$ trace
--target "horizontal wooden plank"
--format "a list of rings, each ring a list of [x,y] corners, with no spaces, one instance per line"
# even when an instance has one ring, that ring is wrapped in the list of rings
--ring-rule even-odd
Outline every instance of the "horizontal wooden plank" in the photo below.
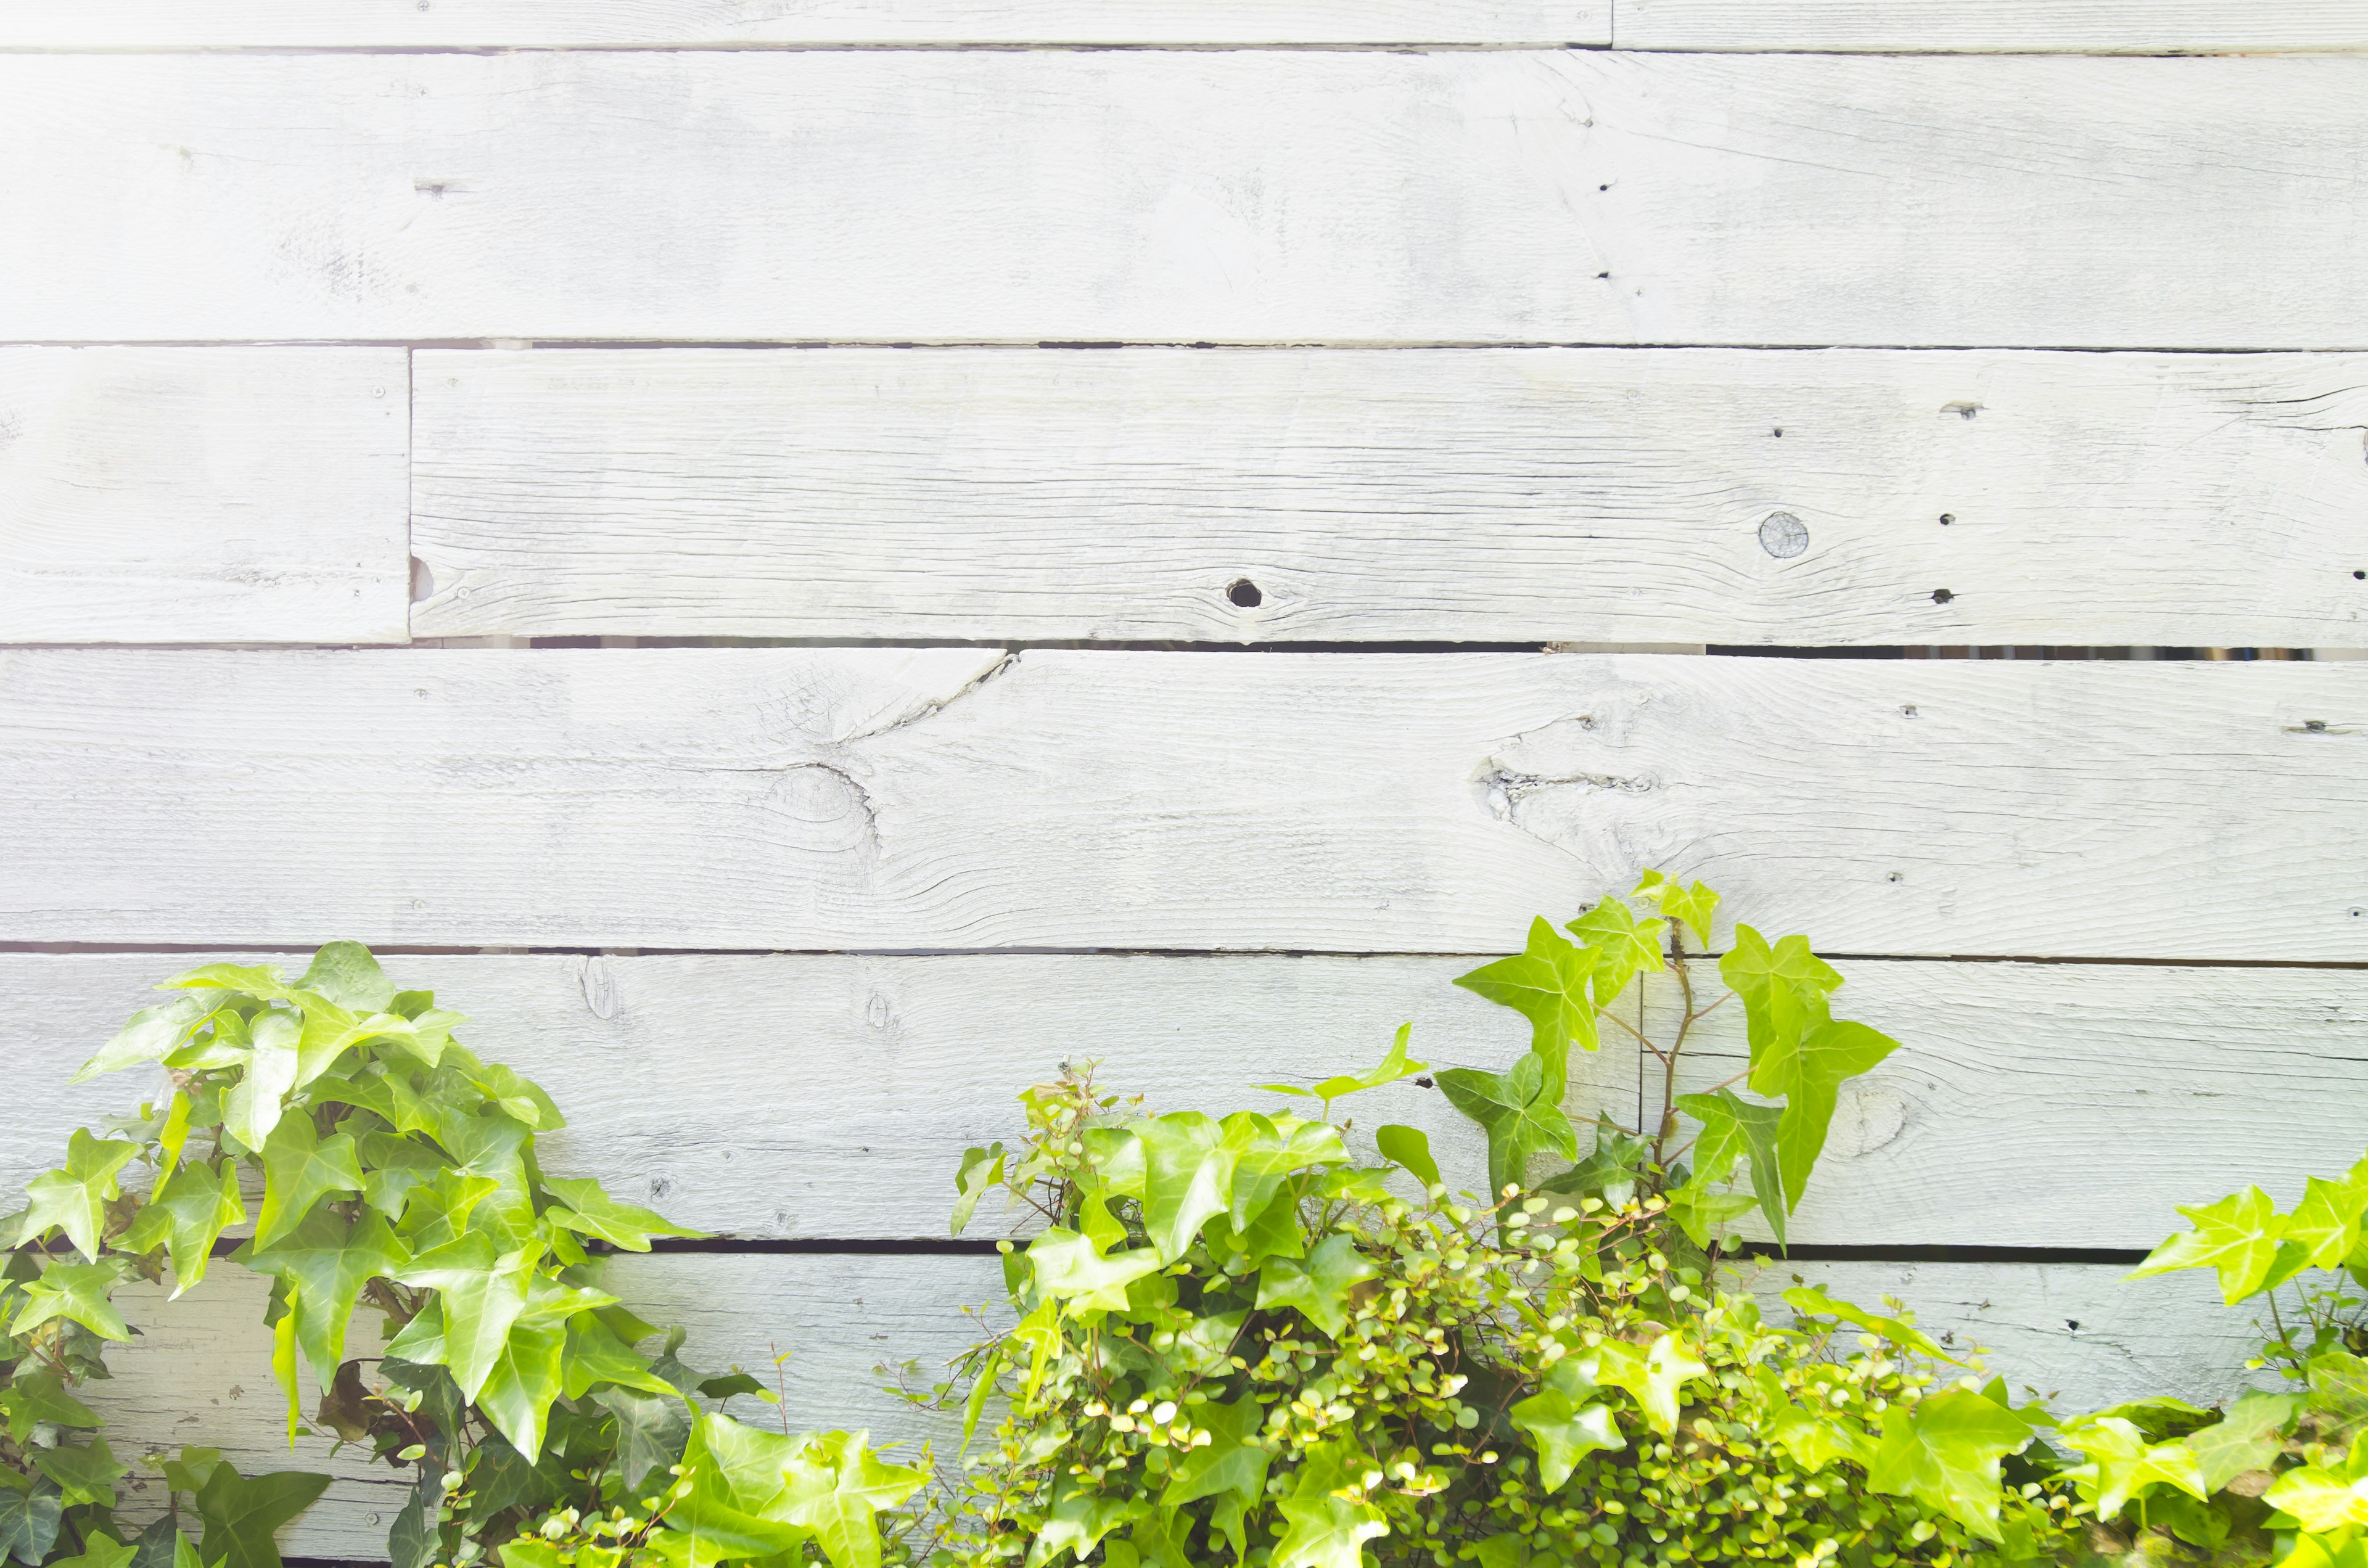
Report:
[[[2116,53],[2225,53],[2368,50],[2368,6],[2356,0],[1792,0],[1779,6],[1754,0],[1618,0],[1615,40],[1621,48],[1699,51],[1989,51]]]
[[[736,1364],[764,1374],[778,1348],[789,1350],[786,1406],[792,1429],[867,1427],[879,1438],[932,1442],[940,1460],[951,1455],[958,1426],[882,1393],[874,1367],[921,1362],[924,1385],[978,1334],[962,1306],[1000,1304],[999,1267],[993,1257],[723,1256],[620,1257],[609,1264],[608,1283],[647,1317],[689,1326],[689,1359],[707,1369]],[[1795,1273],[1872,1305],[1885,1291],[1907,1301],[1931,1331],[1991,1347],[1990,1366],[2015,1383],[2050,1392],[2064,1412],[2165,1392],[2208,1402],[2235,1392],[2243,1358],[2257,1342],[2239,1311],[2219,1307],[2207,1275],[2123,1283],[2114,1267],[1827,1264],[1760,1268],[1749,1283],[1772,1303]],[[270,1371],[270,1336],[260,1326],[266,1283],[228,1266],[176,1304],[135,1282],[119,1296],[143,1336],[109,1355],[115,1378],[84,1395],[110,1423],[107,1437],[120,1458],[194,1442],[220,1448],[246,1473],[275,1468],[327,1469],[337,1478],[322,1502],[281,1534],[280,1548],[292,1555],[382,1561],[385,1530],[403,1501],[395,1471],[364,1465],[350,1452],[330,1460],[327,1441],[306,1437],[290,1452]],[[125,1512],[136,1519],[157,1494],[153,1477]],[[366,1314],[357,1321],[358,1346],[377,1320]],[[742,1401],[745,1419],[768,1415],[755,1401]]]
[[[563,5],[527,0],[445,0],[428,9],[411,0],[359,0],[327,9],[298,0],[222,0],[199,7],[149,0],[77,6],[65,0],[25,0],[0,16],[0,49],[695,47],[962,43],[1199,44],[1203,43],[1457,43],[1605,44],[1611,39],[1611,0],[579,0]]]
[[[405,640],[410,574],[405,551],[408,363],[397,348],[0,348],[0,642],[400,642]]]
[[[50,340],[396,339],[1479,342],[2300,348],[2368,347],[2356,301],[2368,291],[2368,208],[2355,153],[2368,125],[2368,61],[1829,57],[1488,51],[851,51],[276,56],[222,54],[0,56],[0,138],[18,152],[0,172],[0,336]]]
[[[429,574],[411,624],[419,636],[591,635],[1137,640],[1675,642],[1791,645],[2005,643],[2277,647],[2345,645],[2368,635],[2356,520],[2368,503],[2368,358],[1968,352],[1530,350],[1026,352],[881,349],[422,353],[417,359],[412,548]]]
[[[0,657],[0,941],[301,945],[341,936],[381,945],[906,949],[1033,948],[1497,952],[1535,912],[1564,912],[1653,866],[1711,880],[1755,926],[1809,932],[1833,954],[2368,960],[2368,671],[2352,665],[1811,661],[1634,655],[1305,655],[865,649],[249,652],[28,649]]]
[[[1276,1103],[1249,1085],[1279,1079],[1304,1083],[1370,1063],[1398,1023],[1412,1019],[1418,1060],[1500,1070],[1528,1043],[1521,1020],[1450,984],[1468,959],[998,954],[934,957],[396,955],[387,961],[405,985],[427,985],[473,1020],[461,1038],[546,1085],[571,1119],[544,1142],[544,1164],[559,1175],[591,1175],[687,1223],[737,1238],[908,1238],[943,1235],[961,1150],[1023,1134],[1016,1092],[1072,1057],[1102,1061],[1101,1080],[1161,1109]],[[2360,1134],[2340,1117],[2297,1122],[2281,1105],[2358,1103],[2368,1089],[2368,974],[2352,971],[1849,960],[1839,1007],[1904,1041],[1894,1059],[1850,1088],[1793,1238],[1808,1245],[2147,1248],[2180,1225],[2174,1209],[2252,1180],[2290,1204],[2307,1175],[2340,1172],[2359,1157]],[[131,1075],[65,1089],[65,1079],[168,972],[199,955],[0,954],[0,1028],[18,1070],[0,1120],[0,1194],[57,1163],[70,1128],[130,1109],[146,1089]],[[1454,1185],[1479,1186],[1485,1160],[1470,1126],[1435,1094],[1406,1083],[1343,1104],[1356,1126],[1420,1125]],[[1613,1044],[1576,1061],[1571,1112],[1638,1120],[1637,1051]],[[1729,1007],[1702,1025],[1688,1090],[1725,1079],[1740,1067],[1741,1021]],[[717,1103],[762,1108],[720,1120]],[[1001,1233],[991,1211],[975,1233]]]

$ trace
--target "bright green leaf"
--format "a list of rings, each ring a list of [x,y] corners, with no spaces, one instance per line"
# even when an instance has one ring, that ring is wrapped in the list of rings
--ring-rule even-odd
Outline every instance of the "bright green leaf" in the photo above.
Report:
[[[1686,888],[1657,870],[1646,869],[1643,874],[1635,893],[1655,900],[1666,916],[1684,923],[1706,950],[1711,943],[1712,922],[1720,896],[1698,879]]]
[[[236,1164],[225,1159],[218,1169],[200,1163],[181,1166],[164,1180],[127,1230],[121,1244],[131,1253],[146,1253],[161,1244],[165,1248],[175,1275],[174,1300],[203,1279],[214,1244],[225,1229],[246,1219],[239,1190]]]
[[[34,1449],[29,1457],[37,1469],[60,1487],[62,1506],[69,1507],[94,1503],[112,1508],[118,1501],[114,1483],[129,1473],[129,1467],[116,1461],[102,1437],[93,1436],[85,1446],[62,1444],[53,1448]]]
[[[2208,1266],[2217,1271],[2225,1301],[2231,1305],[2266,1288],[2283,1238],[2285,1220],[2275,1213],[2270,1198],[2257,1186],[2203,1207],[2180,1207],[2178,1211],[2192,1221],[2195,1228],[2165,1240],[2128,1278],[2135,1278]]]
[[[1053,1299],[1069,1301],[1078,1311],[1123,1311],[1128,1283],[1158,1270],[1163,1261],[1155,1248],[1142,1248],[1106,1257],[1091,1239],[1063,1227],[1052,1227],[1037,1238],[1026,1250],[1039,1288]]]
[[[1318,1244],[1303,1263],[1287,1258],[1269,1259],[1260,1270],[1257,1306],[1261,1310],[1288,1307],[1295,1310],[1336,1338],[1345,1330],[1351,1295],[1360,1283],[1378,1278],[1379,1270],[1359,1252],[1352,1236],[1335,1233]]]
[[[1642,971],[1662,972],[1666,968],[1663,952],[1669,926],[1666,919],[1649,918],[1640,922],[1623,901],[1607,895],[1578,918],[1565,926],[1597,953],[1591,979],[1591,995],[1598,1009],[1607,1006],[1621,994],[1635,973]]]
[[[108,1201],[118,1194],[117,1174],[140,1150],[138,1142],[96,1139],[86,1129],[76,1129],[70,1136],[65,1166],[38,1176],[26,1188],[29,1202],[18,1230],[18,1244],[36,1242],[54,1229],[61,1230],[85,1259],[97,1259]]]
[[[222,993],[211,990],[188,993],[135,1013],[124,1027],[68,1081],[76,1085],[98,1075],[159,1059],[182,1041],[198,1024],[219,1005]]]
[[[1376,1130],[1376,1148],[1383,1156],[1404,1168],[1424,1183],[1428,1189],[1441,1187],[1440,1170],[1430,1152],[1427,1134],[1417,1129],[1399,1124],[1386,1124]]]
[[[1595,1352],[1597,1366],[1594,1376],[1601,1385],[1621,1388],[1632,1395],[1654,1429],[1666,1437],[1674,1432],[1686,1382],[1709,1373],[1708,1366],[1692,1355],[1685,1340],[1674,1332],[1663,1332],[1647,1349],[1622,1340],[1608,1340]]]
[[[252,1048],[243,1074],[222,1099],[223,1129],[243,1149],[260,1153],[282,1117],[284,1098],[297,1082],[302,1026],[294,1014],[275,1010],[256,1016],[252,1022]]]
[[[8,1325],[8,1333],[20,1338],[40,1324],[60,1318],[77,1323],[107,1340],[128,1341],[130,1330],[108,1297],[120,1277],[120,1265],[112,1257],[95,1264],[50,1263],[39,1278],[23,1285],[25,1301]]]
[[[1982,1540],[1998,1541],[2001,1484],[2000,1460],[2027,1444],[2032,1434],[2025,1421],[1980,1394],[1959,1388],[1884,1412],[1882,1440],[1868,1472],[1868,1483],[1877,1493],[1910,1497],[1952,1517]]]
[[[541,1185],[568,1206],[545,1211],[552,1222],[632,1252],[647,1252],[652,1235],[702,1237],[707,1233],[676,1225],[648,1210],[618,1201],[607,1195],[596,1179],[546,1178]]]
[[[1520,1012],[1533,1023],[1533,1050],[1546,1065],[1551,1099],[1558,1105],[1565,1086],[1568,1049],[1574,1042],[1591,1051],[1599,1048],[1595,1005],[1588,989],[1599,959],[1596,950],[1568,942],[1543,916],[1533,919],[1525,951],[1460,976],[1453,983],[1486,998]]]
[[[1273,1551],[1271,1568],[1362,1568],[1362,1542],[1389,1534],[1389,1528],[1379,1508],[1349,1494],[1350,1482],[1336,1463],[1309,1462],[1299,1472],[1297,1486],[1279,1506],[1287,1528]]]

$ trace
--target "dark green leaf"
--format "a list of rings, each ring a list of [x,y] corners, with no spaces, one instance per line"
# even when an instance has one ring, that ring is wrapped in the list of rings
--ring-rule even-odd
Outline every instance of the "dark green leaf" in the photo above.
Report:
[[[638,1492],[647,1475],[664,1471],[681,1459],[690,1428],[690,1411],[682,1399],[651,1394],[612,1386],[596,1390],[589,1397],[614,1415],[617,1433],[616,1463],[628,1489]]]
[[[250,1479],[243,1477],[227,1463],[218,1464],[193,1499],[204,1529],[199,1551],[211,1568],[283,1568],[275,1540],[276,1532],[307,1508],[328,1485],[329,1476],[304,1472],[272,1472]]]
[[[0,1551],[24,1564],[40,1564],[56,1542],[63,1518],[63,1506],[58,1488],[44,1478],[28,1490],[0,1489]]]

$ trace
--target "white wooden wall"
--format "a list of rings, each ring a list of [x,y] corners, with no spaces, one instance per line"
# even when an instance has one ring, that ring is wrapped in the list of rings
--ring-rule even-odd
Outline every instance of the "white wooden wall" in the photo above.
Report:
[[[2368,665],[2330,661],[1899,661],[1937,646],[2359,651],[2368,638],[2368,0],[9,0],[0,30],[0,1181],[18,1183],[139,1086],[63,1079],[162,974],[209,953],[284,954],[353,937],[477,1018],[472,1043],[545,1081],[574,1118],[548,1155],[722,1235],[725,1251],[626,1259],[617,1280],[723,1362],[789,1349],[797,1417],[931,1434],[873,1388],[876,1360],[944,1358],[996,1289],[992,1259],[937,1250],[958,1150],[1016,1131],[1012,1092],[1075,1054],[1176,1106],[1362,1062],[1407,1017],[1429,1060],[1502,1064],[1524,1032],[1448,979],[1647,864],[1714,881],[1736,915],[1840,954],[1854,1010],[1907,1042],[1845,1106],[1793,1266],[1867,1295],[1892,1289],[2067,1403],[2230,1387],[2249,1325],[2187,1280],[2116,1281],[2188,1202],[2252,1176],[2283,1195],[2357,1156],[2368,1089]],[[190,1436],[167,1380],[196,1378],[205,1438],[278,1464],[252,1283],[227,1277],[144,1321],[104,1396],[121,1452]],[[392,1474],[344,1462],[336,1489],[285,1541],[319,1557],[378,1554]],[[1574,1097],[1634,1108],[1639,1063],[1607,1050]],[[1382,1108],[1477,1155],[1436,1096],[1401,1085]]]

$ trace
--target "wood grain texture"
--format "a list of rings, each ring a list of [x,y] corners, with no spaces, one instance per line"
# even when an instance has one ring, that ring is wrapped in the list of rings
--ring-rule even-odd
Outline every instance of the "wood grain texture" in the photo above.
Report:
[[[2368,637],[2357,520],[2368,505],[2368,358],[1867,351],[1556,350],[1026,352],[877,349],[421,353],[417,360],[412,547],[433,580],[411,623],[418,636],[588,635],[1257,641],[1632,641],[1790,645],[1958,643],[2313,647]],[[1228,597],[1244,579],[1259,590],[1254,608]]]
[[[410,574],[405,551],[408,363],[401,349],[74,348],[0,347],[0,642],[400,642],[405,640]]]
[[[275,47],[338,48],[461,48],[705,47],[966,43],[1036,44],[1447,43],[1606,44],[1611,37],[1611,0],[443,0],[426,9],[412,0],[359,0],[328,8],[297,0],[228,0],[196,7],[163,0],[21,0],[0,16],[0,49],[65,49]]]
[[[2368,290],[2368,61],[1820,57],[1553,52],[937,51],[551,53],[308,57],[221,54],[0,56],[0,136],[17,153],[0,172],[0,336],[71,340],[250,338],[1430,342],[2317,348],[2368,346],[2357,301]]]
[[[1618,0],[1615,43],[1622,48],[1689,51],[2070,51],[2102,53],[2222,53],[2368,50],[2368,7],[2359,0],[1791,0],[1776,6],[1759,0]]]
[[[999,1267],[993,1257],[839,1256],[666,1256],[613,1259],[606,1282],[648,1319],[689,1326],[687,1358],[703,1369],[735,1365],[764,1372],[779,1348],[789,1350],[787,1406],[793,1429],[867,1427],[876,1438],[932,1443],[941,1463],[958,1437],[958,1425],[882,1393],[876,1368],[920,1362],[922,1387],[980,1334],[962,1306],[1001,1306]],[[1906,1300],[1930,1331],[1990,1347],[1989,1366],[2016,1384],[2046,1392],[2062,1413],[2144,1394],[2172,1393],[2208,1403],[2237,1390],[2242,1359],[2259,1341],[2241,1312],[2219,1306],[2207,1274],[2123,1283],[2120,1269],[2101,1267],[1824,1264],[1759,1268],[1748,1282],[1782,1319],[1778,1297],[1794,1272],[1872,1306],[1885,1292]],[[382,1561],[385,1528],[403,1502],[397,1472],[346,1454],[330,1460],[326,1440],[306,1437],[289,1449],[270,1370],[270,1335],[260,1325],[267,1290],[258,1279],[227,1265],[176,1304],[136,1282],[118,1296],[142,1336],[110,1354],[114,1381],[91,1386],[83,1395],[110,1424],[106,1436],[120,1457],[196,1442],[220,1448],[246,1474],[268,1469],[325,1469],[337,1477],[323,1501],[281,1534],[281,1550],[292,1555]],[[129,1489],[127,1517],[138,1518],[159,1499],[153,1477],[142,1492]],[[377,1320],[368,1313],[356,1320],[358,1354]],[[740,1414],[770,1418],[751,1400]]]
[[[1102,1081],[1160,1109],[1273,1103],[1251,1084],[1314,1079],[1369,1064],[1398,1023],[1413,1019],[1418,1060],[1502,1070],[1528,1041],[1520,1019],[1450,984],[1465,959],[1012,955],[933,957],[392,955],[389,971],[472,1017],[461,1038],[543,1083],[571,1119],[543,1142],[544,1165],[559,1176],[592,1176],[686,1223],[735,1238],[812,1239],[941,1237],[962,1150],[1023,1134],[1016,1093],[1067,1059],[1100,1059]],[[1848,1091],[1793,1239],[1810,1245],[2148,1248],[2180,1225],[2175,1206],[2212,1199],[2240,1173],[2290,1205],[2306,1175],[2341,1172],[2360,1157],[2361,1133],[2342,1118],[2294,1119],[2280,1106],[2357,1104],[2368,1085],[2368,974],[2337,971],[1851,960],[1838,1007],[1901,1039],[1900,1052]],[[0,1115],[0,1195],[58,1162],[70,1129],[129,1110],[150,1088],[131,1074],[66,1090],[64,1080],[164,977],[199,955],[0,955],[0,1030],[17,1065],[15,1091]],[[1479,1185],[1485,1154],[1466,1120],[1411,1083],[1345,1105],[1357,1126],[1420,1125],[1455,1186]],[[1572,1114],[1638,1119],[1637,1051],[1612,1046],[1576,1059]],[[1741,1025],[1729,1007],[1704,1022],[1691,1090],[1737,1071]],[[1002,1233],[991,1205],[973,1233]],[[717,1102],[753,1108],[719,1123]],[[1661,1085],[1656,1071],[1645,1104],[1657,1116]]]
[[[1009,947],[1497,952],[1516,942],[1533,912],[1562,913],[1653,866],[1707,879],[1763,929],[1809,931],[1832,954],[2367,960],[2368,672],[2349,665],[1945,663],[1578,655],[1281,655],[940,649],[268,652],[21,651],[0,657],[0,941],[309,944],[334,936],[388,945],[892,949]]]

